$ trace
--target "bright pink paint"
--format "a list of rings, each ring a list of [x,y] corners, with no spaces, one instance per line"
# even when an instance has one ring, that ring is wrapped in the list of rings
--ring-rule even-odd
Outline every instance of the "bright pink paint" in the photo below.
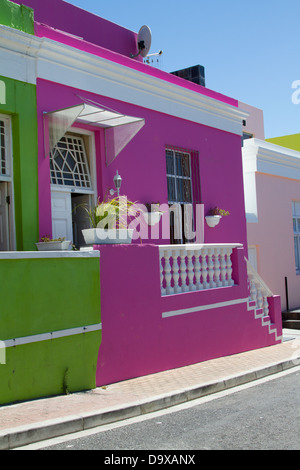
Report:
[[[117,170],[123,179],[121,193],[126,195],[131,200],[143,203],[156,201],[167,203],[167,188],[165,150],[166,144],[188,149],[198,150],[199,154],[200,180],[201,192],[206,215],[211,207],[219,206],[230,211],[230,216],[222,219],[218,227],[211,229],[205,223],[205,243],[223,242],[247,244],[243,189],[240,137],[232,134],[140,107],[39,79],[37,89],[39,144],[40,235],[51,234],[50,178],[49,159],[44,157],[43,113],[75,105],[81,102],[78,95],[91,99],[99,104],[130,115],[145,118],[146,124],[109,167],[105,165],[103,131],[97,128],[95,132],[97,155],[97,178],[98,194],[102,197],[113,184],[113,178]],[[155,243],[168,243],[168,240],[158,239]]]
[[[167,186],[165,148],[170,145],[199,152],[199,170],[201,198],[206,213],[216,205],[231,212],[229,217],[224,217],[216,228],[212,229],[205,224],[204,243],[242,243],[245,249],[235,249],[233,256],[233,277],[238,286],[164,297],[160,296],[159,247],[138,240],[131,246],[100,246],[101,306],[103,330],[102,344],[99,353],[97,376],[97,386],[218,357],[274,344],[274,339],[248,309],[246,303],[218,308],[162,319],[163,312],[243,299],[248,298],[246,267],[244,259],[247,245],[240,136],[130,104],[126,100],[120,101],[39,79],[37,85],[39,165],[40,235],[51,234],[51,197],[49,159],[44,153],[43,113],[80,104],[78,95],[121,113],[144,118],[146,124],[108,168],[105,163],[103,130],[94,127],[96,154],[96,173],[98,194],[101,198],[113,184],[113,178],[117,169],[123,178],[121,193],[126,194],[129,199],[143,203],[157,201],[167,204]],[[76,21],[83,18],[81,10],[73,10],[75,17],[71,20],[66,14],[61,16],[64,25],[59,26],[57,17],[67,12],[65,2],[55,0],[55,10],[52,1],[27,0],[24,4],[36,6],[36,31],[39,36],[54,40],[205,95],[233,106],[239,105],[236,101],[207,89],[160,71],[129,58],[127,41],[127,52],[122,54],[110,47],[96,41],[93,36],[100,24],[97,18],[88,22],[89,36],[81,34],[85,40],[76,38],[70,34],[80,35],[79,29],[73,28]],[[274,298],[271,308],[270,317],[279,323],[278,301]],[[40,23],[66,30],[69,34],[62,33]],[[169,243],[168,239],[158,240],[153,243]],[[49,9],[50,2],[54,12],[54,18]]]
[[[88,43],[91,43],[124,55],[128,56],[136,51],[136,40],[137,34],[129,30],[118,25],[61,0],[14,0],[14,3],[26,5],[34,10],[34,18],[36,22],[36,33],[38,36],[39,27],[38,23],[49,26],[57,30],[56,33],[65,32],[83,39]]]
[[[274,335],[269,335],[267,328],[262,326],[260,320],[255,319],[253,311],[248,311],[246,303],[207,310],[162,319],[162,313],[177,310],[248,298],[246,266],[243,249],[235,249],[233,254],[234,278],[239,281],[239,286],[162,297],[160,292],[159,253],[158,247],[149,245],[122,246],[98,246],[100,253],[101,297],[101,314],[103,330],[102,343],[100,347],[96,381],[98,386],[204,361],[214,358],[268,346],[275,344]],[[278,324],[280,335],[280,320]]]
[[[238,108],[238,101],[226,96],[154,68],[143,63],[140,56],[134,59],[130,58],[131,54],[136,54],[137,50],[136,42],[137,34],[124,28],[72,5],[60,0],[16,0],[15,3],[24,4],[34,9],[35,27],[35,34],[40,37],[45,37],[62,43],[75,48],[98,56],[163,80],[194,91],[231,105]]]

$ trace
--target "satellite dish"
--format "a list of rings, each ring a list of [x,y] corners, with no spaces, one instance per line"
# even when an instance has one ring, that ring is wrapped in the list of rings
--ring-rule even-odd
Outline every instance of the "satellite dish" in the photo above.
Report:
[[[140,55],[144,58],[148,55],[151,45],[152,39],[152,35],[151,31],[149,27],[145,25],[144,25],[140,28],[137,39],[137,44],[139,52],[135,55],[130,54],[132,58],[137,56]]]

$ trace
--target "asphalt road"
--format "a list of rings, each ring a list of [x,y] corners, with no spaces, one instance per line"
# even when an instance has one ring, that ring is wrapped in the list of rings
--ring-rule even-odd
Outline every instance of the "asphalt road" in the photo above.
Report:
[[[212,397],[207,401],[185,409],[176,408],[177,411],[161,415],[157,414],[149,419],[138,420],[132,424],[120,425],[77,439],[69,435],[70,440],[46,447],[46,442],[43,450],[104,450],[103,458],[113,456],[112,452],[106,451],[116,451],[115,458],[123,454],[119,451],[145,451],[146,456],[151,451],[189,451],[186,455],[192,455],[192,450],[300,450],[300,371],[298,367],[292,372],[276,377],[254,386],[243,388],[212,400]]]

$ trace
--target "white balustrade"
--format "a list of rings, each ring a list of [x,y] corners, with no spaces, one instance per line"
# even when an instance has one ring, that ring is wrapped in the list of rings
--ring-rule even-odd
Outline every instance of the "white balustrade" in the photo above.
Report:
[[[245,258],[247,265],[248,280],[249,300],[255,303],[255,309],[262,309],[263,316],[268,316],[269,312],[269,308],[268,297],[272,297],[273,293],[258,274],[249,261]]]
[[[242,246],[241,244],[189,244],[187,245],[163,245],[159,246],[160,260],[160,269],[161,291],[162,295],[167,295],[190,292],[223,287],[233,286],[234,282],[232,278],[232,263],[231,258],[232,250],[237,247]]]

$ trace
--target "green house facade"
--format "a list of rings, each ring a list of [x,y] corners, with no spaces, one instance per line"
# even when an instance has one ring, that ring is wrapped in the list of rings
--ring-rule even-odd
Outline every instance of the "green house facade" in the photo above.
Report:
[[[33,250],[38,236],[38,190],[37,167],[37,128],[36,105],[36,86],[30,72],[30,64],[24,60],[25,75],[21,67],[16,63],[14,54],[7,55],[0,79],[0,213],[0,251],[27,250]],[[0,23],[7,34],[2,39],[3,43],[8,42],[10,28],[28,34],[34,34],[34,19],[33,10],[22,5],[17,5],[7,0],[0,0]],[[5,75],[6,69],[9,73]]]

